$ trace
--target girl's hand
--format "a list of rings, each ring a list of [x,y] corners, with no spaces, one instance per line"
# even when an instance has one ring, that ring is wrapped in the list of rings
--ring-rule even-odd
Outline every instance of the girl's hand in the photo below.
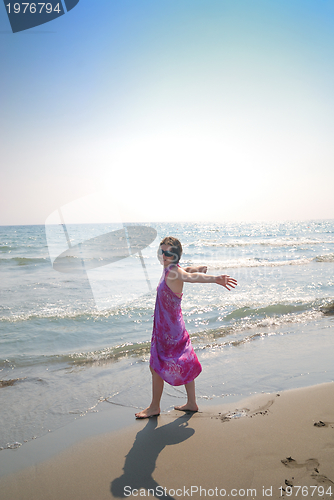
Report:
[[[197,271],[202,273],[206,273],[207,271],[207,266],[198,266]]]
[[[220,285],[225,287],[228,290],[232,289],[230,288],[235,288],[236,285],[237,287],[237,280],[234,279],[227,275],[220,275],[222,276],[217,276],[215,282]]]

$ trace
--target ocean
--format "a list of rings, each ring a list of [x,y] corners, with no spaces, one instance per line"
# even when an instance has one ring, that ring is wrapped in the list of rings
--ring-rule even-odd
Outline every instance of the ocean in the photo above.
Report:
[[[0,226],[0,259],[1,281],[0,324],[0,449],[15,448],[99,409],[100,402],[131,407],[135,410],[149,405],[151,393],[149,354],[156,288],[163,269],[157,259],[157,248],[162,238],[170,234],[179,238],[183,246],[182,265],[208,265],[208,274],[228,274],[238,280],[238,286],[231,291],[214,284],[185,284],[182,305],[185,324],[203,369],[195,384],[199,406],[224,402],[230,397],[245,397],[254,393],[279,391],[334,381],[334,219],[297,222],[213,223],[143,223],[148,239],[142,239],[136,251],[120,258],[110,257],[107,237],[122,229],[119,225],[105,224],[18,226]],[[166,411],[185,400],[184,387],[172,387],[166,384],[161,409]],[[86,253],[89,245],[91,264],[80,259],[80,252]],[[127,234],[137,234],[138,224],[127,224]],[[57,257],[67,249],[62,261],[66,266],[57,266]]]

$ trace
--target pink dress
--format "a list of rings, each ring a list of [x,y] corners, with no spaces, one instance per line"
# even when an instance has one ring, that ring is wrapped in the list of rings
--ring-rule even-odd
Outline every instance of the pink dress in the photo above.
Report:
[[[152,332],[150,365],[155,372],[159,374],[162,379],[174,386],[186,384],[195,379],[200,373],[202,368],[192,347],[188,332],[185,327],[181,309],[181,297],[179,297],[166,285],[165,279],[172,266],[168,266],[164,271],[157,288],[157,293],[154,316],[153,333]]]

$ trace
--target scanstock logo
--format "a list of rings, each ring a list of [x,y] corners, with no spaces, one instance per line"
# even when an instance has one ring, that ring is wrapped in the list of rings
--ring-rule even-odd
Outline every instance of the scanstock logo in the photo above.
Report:
[[[29,29],[51,21],[63,15],[75,7],[79,2],[79,0],[51,0],[47,2],[34,2],[14,1],[4,0],[7,14],[11,25],[12,31],[14,33]]]

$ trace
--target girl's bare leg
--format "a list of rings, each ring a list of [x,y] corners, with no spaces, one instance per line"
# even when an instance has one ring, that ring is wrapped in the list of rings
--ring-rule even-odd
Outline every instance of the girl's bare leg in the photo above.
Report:
[[[138,418],[146,418],[160,414],[160,402],[163,390],[164,382],[162,378],[150,367],[152,375],[152,400],[150,406],[140,412],[139,412],[134,415]]]
[[[193,381],[185,385],[186,390],[187,394],[187,403],[181,406],[175,406],[176,411],[177,410],[186,411],[194,411],[194,412],[198,411],[198,407],[196,402],[195,389],[195,382],[193,379]]]

